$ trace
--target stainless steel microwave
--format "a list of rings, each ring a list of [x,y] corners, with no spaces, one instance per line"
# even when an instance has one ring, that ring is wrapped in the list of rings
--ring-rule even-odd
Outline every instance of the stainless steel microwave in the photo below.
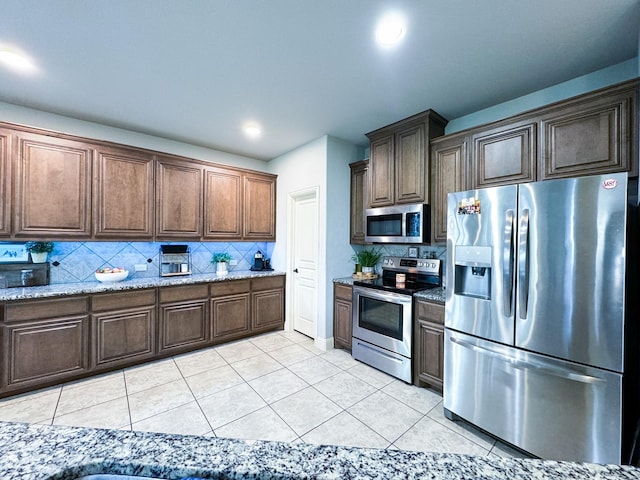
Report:
[[[426,204],[407,204],[376,208],[365,209],[365,241],[372,243],[430,243],[430,207]]]

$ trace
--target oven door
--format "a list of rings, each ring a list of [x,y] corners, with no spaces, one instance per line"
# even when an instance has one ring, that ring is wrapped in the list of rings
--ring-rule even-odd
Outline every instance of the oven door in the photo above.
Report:
[[[398,293],[358,286],[353,287],[353,337],[409,358],[411,357],[412,315],[412,296]]]

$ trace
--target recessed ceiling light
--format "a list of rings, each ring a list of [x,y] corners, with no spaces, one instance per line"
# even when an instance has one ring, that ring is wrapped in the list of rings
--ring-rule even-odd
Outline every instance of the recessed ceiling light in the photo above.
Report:
[[[377,43],[381,46],[386,47],[392,46],[398,43],[404,36],[406,29],[404,18],[399,13],[387,13],[378,23],[376,28],[375,35]]]
[[[253,139],[260,137],[262,130],[259,124],[255,123],[256,122],[252,122],[247,124],[244,126],[244,133],[249,137]]]
[[[22,54],[10,49],[0,49],[0,63],[15,71],[23,73],[29,73],[35,71],[36,67],[32,60]]]

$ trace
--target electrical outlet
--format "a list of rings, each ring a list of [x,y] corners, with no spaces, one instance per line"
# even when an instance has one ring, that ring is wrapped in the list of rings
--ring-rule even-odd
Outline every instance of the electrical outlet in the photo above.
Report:
[[[138,272],[147,271],[147,265],[145,264],[135,264],[135,271]]]
[[[230,265],[231,266],[237,266],[238,262],[237,260],[233,259],[232,260],[231,259],[229,263]]]

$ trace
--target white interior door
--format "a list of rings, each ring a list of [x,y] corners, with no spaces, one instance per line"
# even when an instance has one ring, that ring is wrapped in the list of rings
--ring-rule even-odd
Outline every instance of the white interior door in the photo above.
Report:
[[[315,339],[317,331],[318,291],[317,281],[318,275],[318,190],[314,190],[291,195],[291,233],[290,237],[292,274],[291,291],[292,297],[293,329],[303,334]]]

